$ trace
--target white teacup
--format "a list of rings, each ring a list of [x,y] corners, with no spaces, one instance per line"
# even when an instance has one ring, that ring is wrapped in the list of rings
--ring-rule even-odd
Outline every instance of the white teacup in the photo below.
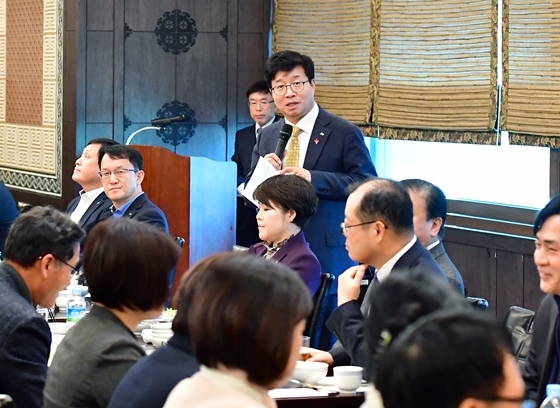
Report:
[[[341,392],[346,393],[353,393],[361,386],[363,370],[362,367],[354,366],[341,366],[333,368],[334,378],[335,384]]]

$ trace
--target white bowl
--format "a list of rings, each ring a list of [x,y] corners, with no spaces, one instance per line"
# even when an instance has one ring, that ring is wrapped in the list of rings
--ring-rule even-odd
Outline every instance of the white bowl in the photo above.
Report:
[[[67,290],[64,290],[60,291],[58,296],[55,301],[56,306],[57,306],[62,309],[66,309],[67,307],[68,300],[70,299],[71,295],[71,291]]]
[[[68,329],[66,323],[60,322],[49,322],[48,324],[52,333],[52,334],[61,335],[67,334],[66,333]]]
[[[303,383],[310,384],[315,384],[321,380],[326,376],[328,369],[328,363],[318,362],[297,361],[296,366],[293,372],[291,377],[296,380]]]
[[[173,330],[172,329],[172,325],[170,322],[166,322],[164,323],[157,323],[152,325],[152,330],[155,332],[162,331],[164,332]]]

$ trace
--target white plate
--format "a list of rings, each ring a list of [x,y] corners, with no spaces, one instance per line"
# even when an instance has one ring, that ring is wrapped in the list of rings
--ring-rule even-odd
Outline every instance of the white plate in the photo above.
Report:
[[[317,385],[326,386],[333,386],[335,385],[335,381],[333,376],[328,376],[317,382]]]

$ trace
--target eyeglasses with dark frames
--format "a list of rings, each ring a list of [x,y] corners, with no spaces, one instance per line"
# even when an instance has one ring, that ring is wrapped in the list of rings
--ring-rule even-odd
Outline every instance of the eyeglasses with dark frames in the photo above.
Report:
[[[370,221],[352,225],[346,225],[343,221],[340,225],[341,232],[343,235],[345,234],[347,229],[355,227],[360,226],[371,224],[372,224],[379,221],[383,223],[385,229],[389,229],[388,228],[381,220],[372,220],[374,221]]]
[[[275,87],[271,88],[271,89],[277,96],[281,96],[286,94],[288,87],[290,87],[291,88],[293,92],[299,92],[303,90],[304,88],[305,83],[310,82],[309,78],[308,80],[304,81],[296,81],[290,84],[283,85],[279,85]]]
[[[140,170],[132,169],[116,169],[118,170],[110,171],[99,171],[98,173],[101,178],[109,178],[113,173],[117,178],[121,178],[129,172],[133,172],[135,173],[139,171]]]

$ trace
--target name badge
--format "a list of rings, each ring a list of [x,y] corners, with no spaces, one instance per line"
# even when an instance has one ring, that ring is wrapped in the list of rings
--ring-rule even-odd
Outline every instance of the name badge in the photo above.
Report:
[[[369,285],[369,280],[367,279],[363,279],[362,281],[361,279],[361,284],[359,285],[364,286],[365,284],[365,286]]]

